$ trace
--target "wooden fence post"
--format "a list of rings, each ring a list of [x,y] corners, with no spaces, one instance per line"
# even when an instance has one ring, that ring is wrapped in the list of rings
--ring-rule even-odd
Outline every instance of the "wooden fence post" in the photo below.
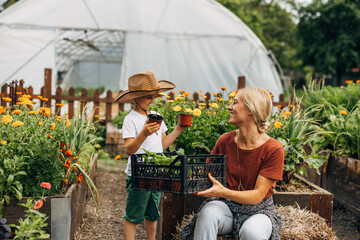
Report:
[[[100,95],[99,90],[96,89],[94,92],[94,96],[93,94],[94,100],[94,114],[93,118],[94,122],[98,120],[99,116],[99,109],[100,105],[99,98]]]
[[[237,89],[240,89],[245,88],[246,84],[246,80],[245,76],[239,76],[238,78],[238,82]]]
[[[112,93],[109,89],[107,92],[106,101],[106,120],[105,118],[106,123],[110,121],[111,121],[111,111],[113,98],[112,97]]]
[[[45,105],[50,108],[51,107],[52,91],[52,69],[47,68],[45,69],[44,78],[43,96],[45,99],[46,97],[48,101],[45,101]]]
[[[73,98],[70,98],[75,96],[75,90],[72,86],[69,90],[69,98],[70,96],[68,103],[68,113],[69,119],[72,119],[74,115],[74,102]]]

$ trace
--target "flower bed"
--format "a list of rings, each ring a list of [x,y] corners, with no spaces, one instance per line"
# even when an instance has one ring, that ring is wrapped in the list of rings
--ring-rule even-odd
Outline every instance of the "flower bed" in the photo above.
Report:
[[[41,207],[40,212],[44,213],[49,217],[46,221],[48,225],[45,229],[46,232],[50,234],[52,240],[57,239],[61,240],[72,239],[85,213],[85,207],[86,203],[89,198],[87,184],[84,182],[72,184],[67,190],[65,194],[61,195],[47,196],[43,206]],[[19,219],[24,217],[24,207],[17,205],[20,203],[26,203],[29,197],[24,197],[20,202],[16,199],[12,199],[10,205],[5,206],[3,217],[7,219],[7,224],[17,224]],[[90,176],[94,181],[97,168],[97,154],[92,158],[91,165],[91,171]]]

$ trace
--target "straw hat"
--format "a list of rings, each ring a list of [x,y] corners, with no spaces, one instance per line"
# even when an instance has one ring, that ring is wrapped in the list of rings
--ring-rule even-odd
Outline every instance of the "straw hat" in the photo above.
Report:
[[[132,75],[128,80],[128,89],[120,93],[118,97],[116,97],[115,101],[122,102],[129,102],[134,103],[133,99],[149,95],[157,94],[160,92],[166,91],[175,88],[175,84],[165,80],[158,81],[154,74],[148,70],[144,72]]]

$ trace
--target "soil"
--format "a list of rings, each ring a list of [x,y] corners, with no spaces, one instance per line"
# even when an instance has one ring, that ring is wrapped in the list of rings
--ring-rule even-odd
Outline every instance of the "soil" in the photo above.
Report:
[[[86,206],[86,213],[82,223],[74,237],[75,240],[106,240],[119,240],[123,239],[123,230],[124,220],[123,216],[125,212],[126,200],[127,193],[125,187],[125,180],[126,176],[123,170],[125,165],[122,159],[117,165],[107,169],[99,169],[95,177],[97,187],[101,198],[98,208],[99,216],[96,212],[96,208],[93,202],[89,201]],[[353,214],[338,202],[334,202],[332,228],[336,232],[336,236],[341,240],[353,240],[360,239],[360,218]],[[146,239],[146,234],[143,226],[141,223],[137,228],[136,240],[141,240]]]

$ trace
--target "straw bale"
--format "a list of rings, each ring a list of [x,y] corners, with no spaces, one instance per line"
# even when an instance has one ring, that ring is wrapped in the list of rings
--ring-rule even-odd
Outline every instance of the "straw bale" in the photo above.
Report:
[[[317,214],[311,212],[305,209],[301,209],[298,205],[296,206],[277,206],[279,213],[283,218],[284,223],[281,229],[280,235],[282,240],[325,240],[323,239],[332,240],[338,240],[335,234],[332,230],[327,224],[325,220]],[[194,213],[184,216],[181,223],[178,223],[176,227],[176,232],[173,236],[173,240],[180,240],[180,230],[188,223],[189,223],[194,216]],[[220,237],[220,236],[216,239],[221,240],[228,240],[233,238]]]

